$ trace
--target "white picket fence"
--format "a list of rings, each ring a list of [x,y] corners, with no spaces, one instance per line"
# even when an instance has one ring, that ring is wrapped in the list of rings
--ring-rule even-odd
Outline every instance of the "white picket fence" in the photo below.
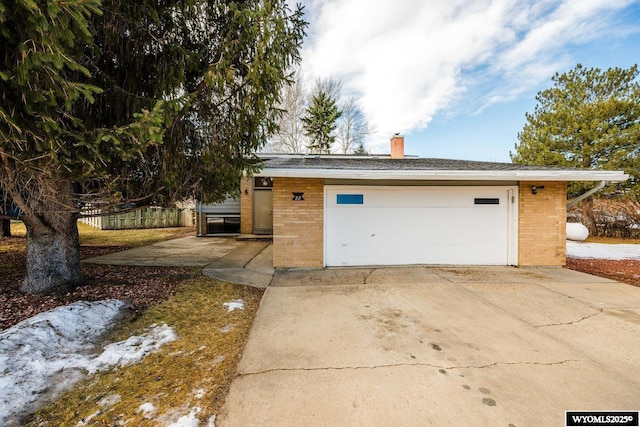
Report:
[[[194,209],[163,208],[147,207],[126,212],[113,214],[102,215],[100,210],[91,210],[83,211],[83,216],[78,220],[99,229],[104,230],[134,229],[157,228],[191,226],[195,225]]]

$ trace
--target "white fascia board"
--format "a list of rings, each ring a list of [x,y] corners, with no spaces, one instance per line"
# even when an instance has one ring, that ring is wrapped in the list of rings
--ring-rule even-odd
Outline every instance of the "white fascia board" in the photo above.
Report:
[[[463,170],[362,170],[328,169],[265,168],[255,176],[262,177],[295,178],[351,179],[376,180],[454,180],[495,181],[506,180],[529,181],[596,181],[619,182],[627,180],[629,176],[622,171],[588,170],[557,170],[553,171],[523,170],[518,171],[498,170],[493,171]]]

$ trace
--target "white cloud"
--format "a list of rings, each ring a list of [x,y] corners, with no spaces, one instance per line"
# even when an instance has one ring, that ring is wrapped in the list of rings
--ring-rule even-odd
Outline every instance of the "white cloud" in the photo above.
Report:
[[[307,5],[310,35],[303,49],[303,71],[308,79],[330,76],[344,80],[344,91],[357,96],[361,107],[378,132],[372,138],[386,145],[392,132],[409,132],[426,127],[435,114],[460,103],[470,110],[480,110],[493,103],[508,100],[546,79],[561,68],[572,65],[567,50],[570,43],[581,43],[601,36],[607,30],[612,14],[626,7],[632,0],[482,0],[471,2],[464,0],[401,0],[372,2],[368,0],[308,0]]]

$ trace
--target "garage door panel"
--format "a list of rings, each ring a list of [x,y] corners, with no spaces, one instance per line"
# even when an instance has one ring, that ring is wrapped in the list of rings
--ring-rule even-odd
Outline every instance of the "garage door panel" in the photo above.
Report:
[[[411,241],[412,236],[418,236],[424,238],[434,238],[440,241],[456,241],[469,242],[479,239],[486,239],[506,237],[506,228],[498,227],[498,224],[506,224],[507,218],[506,209],[498,210],[441,208],[437,209],[408,209],[404,208],[392,209],[355,209],[351,208],[329,213],[327,220],[334,232],[330,233],[334,239],[353,241],[354,236],[365,237],[373,235],[392,241],[399,238],[403,241]]]
[[[508,192],[507,188],[477,189],[417,188],[399,191],[373,188],[348,189],[332,188],[327,190],[326,210],[325,263],[330,266],[353,265],[442,264],[488,264],[503,265],[508,263]],[[363,205],[337,205],[336,200],[337,194],[353,193],[358,189],[363,196]],[[499,199],[499,205],[476,205],[473,200],[478,197]]]
[[[506,213],[499,211],[479,211],[444,209],[398,209],[394,211],[387,209],[370,209],[364,214],[355,210],[343,212],[349,218],[333,217],[328,217],[328,221],[336,224],[334,228],[336,232],[335,239],[346,242],[373,237],[388,242],[398,241],[412,243],[414,239],[426,239],[430,242],[443,244],[455,242],[469,244],[476,242],[480,243],[506,237],[506,229],[497,230],[494,224],[498,222],[506,223]]]
[[[331,257],[335,261],[329,266],[405,265],[415,264],[438,265],[505,265],[501,262],[497,262],[492,253],[497,250],[501,250],[501,245],[467,245],[463,247],[459,245],[438,245],[436,250],[429,244],[423,245],[385,246],[385,250],[378,250],[373,255],[367,252],[371,248],[367,245],[351,245],[344,247],[342,251],[337,252]],[[428,259],[423,255],[429,253]]]

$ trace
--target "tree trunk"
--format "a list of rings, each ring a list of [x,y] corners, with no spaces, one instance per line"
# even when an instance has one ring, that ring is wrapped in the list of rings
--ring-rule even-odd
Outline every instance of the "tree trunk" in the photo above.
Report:
[[[51,210],[43,210],[35,222],[25,218],[25,223],[27,231],[26,251],[27,263],[27,274],[20,291],[41,294],[64,293],[68,292],[83,281],[80,265],[80,248],[77,224],[77,214],[70,211],[53,211],[54,206],[50,206]],[[53,212],[51,215],[46,212]]]
[[[11,227],[10,229],[11,220],[9,219],[0,219],[0,237],[11,237]]]

